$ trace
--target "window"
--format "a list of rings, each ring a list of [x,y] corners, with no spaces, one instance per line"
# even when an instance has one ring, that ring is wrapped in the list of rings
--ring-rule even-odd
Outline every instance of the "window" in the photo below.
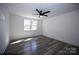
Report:
[[[24,19],[24,29],[25,31],[32,30],[37,30],[37,20],[30,20]]]
[[[24,20],[24,30],[30,30],[31,22],[30,20]]]
[[[33,20],[32,21],[32,28],[30,29],[34,30],[37,30],[37,21]]]

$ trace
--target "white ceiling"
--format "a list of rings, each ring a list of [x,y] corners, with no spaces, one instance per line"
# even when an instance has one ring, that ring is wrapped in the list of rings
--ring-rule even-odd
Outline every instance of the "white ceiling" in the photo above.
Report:
[[[29,16],[35,17],[39,17],[33,14],[37,14],[36,9],[42,10],[45,11],[49,11],[47,10],[51,11],[48,15],[50,16],[48,17],[43,17],[45,18],[49,18],[60,15],[66,13],[77,10],[79,9],[79,4],[73,4],[69,3],[71,4],[67,3],[11,3],[7,4],[8,3],[4,4],[0,4],[0,8],[1,7],[8,9],[9,12],[12,13],[20,15],[26,17],[31,17]]]

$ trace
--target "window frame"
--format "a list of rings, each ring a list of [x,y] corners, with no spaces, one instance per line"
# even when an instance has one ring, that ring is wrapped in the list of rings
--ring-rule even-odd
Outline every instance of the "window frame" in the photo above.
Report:
[[[38,25],[38,20],[36,20],[24,19],[25,20],[23,21],[28,20],[30,21],[30,25],[26,25],[30,27],[28,30],[26,29],[25,28],[25,23],[24,26],[24,31],[35,31],[38,30]],[[32,27],[32,26],[36,26],[36,30],[33,30]],[[36,25],[33,25],[33,21],[36,21],[37,23]]]

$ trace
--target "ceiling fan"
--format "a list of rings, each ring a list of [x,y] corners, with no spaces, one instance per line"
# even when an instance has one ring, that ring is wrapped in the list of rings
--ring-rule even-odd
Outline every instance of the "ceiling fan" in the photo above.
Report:
[[[44,11],[40,10],[37,9],[35,10],[39,13],[34,15],[39,15],[39,17],[45,16],[48,17],[47,13],[50,13],[50,11],[42,12]]]

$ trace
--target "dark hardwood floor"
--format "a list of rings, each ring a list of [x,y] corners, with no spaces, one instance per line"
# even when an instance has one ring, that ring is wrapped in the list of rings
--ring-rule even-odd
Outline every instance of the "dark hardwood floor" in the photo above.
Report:
[[[78,55],[79,53],[79,47],[74,46],[60,41],[53,39],[43,36],[39,36],[30,38],[22,39],[17,40],[19,41],[14,41],[10,43],[4,54],[5,55]]]

